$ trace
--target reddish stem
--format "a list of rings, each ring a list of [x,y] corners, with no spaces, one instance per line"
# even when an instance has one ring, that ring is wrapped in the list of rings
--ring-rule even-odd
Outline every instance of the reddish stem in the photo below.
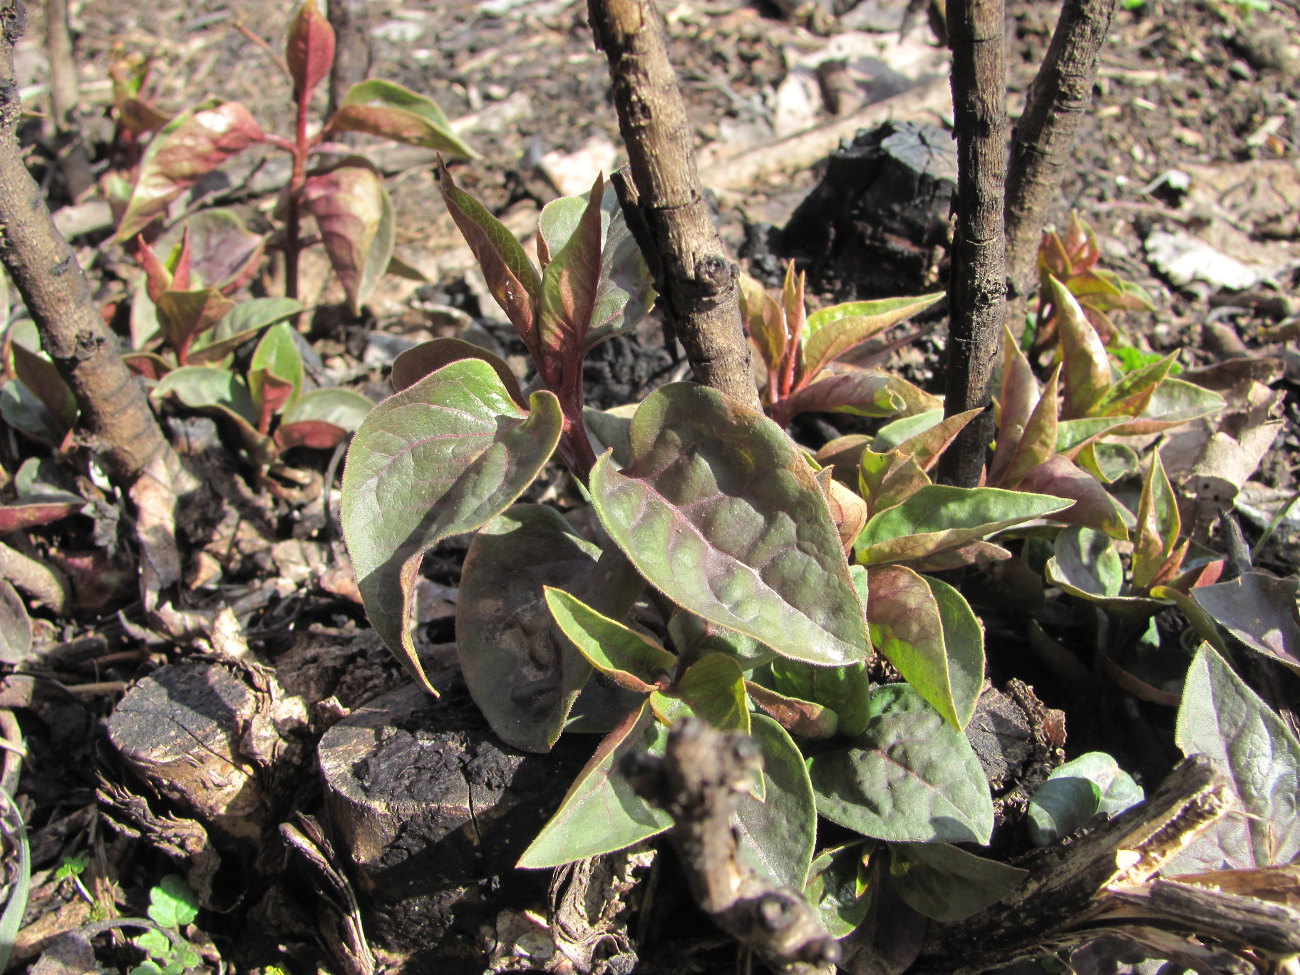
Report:
[[[295,92],[297,111],[296,138],[293,147],[293,168],[286,205],[285,264],[285,294],[289,299],[299,298],[299,260],[302,247],[300,239],[300,195],[305,182],[306,157],[311,144],[307,134],[310,92]]]

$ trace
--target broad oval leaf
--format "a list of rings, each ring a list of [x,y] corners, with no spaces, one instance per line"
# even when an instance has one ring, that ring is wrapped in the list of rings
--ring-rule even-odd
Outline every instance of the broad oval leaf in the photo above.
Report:
[[[303,200],[315,219],[332,267],[344,289],[353,313],[358,314],[387,268],[392,255],[395,230],[392,202],[379,174],[369,163],[354,157],[330,169],[309,175],[302,191]]]
[[[1087,527],[1077,526],[1060,531],[1054,543],[1054,553],[1045,566],[1045,577],[1048,583],[1075,597],[1098,604],[1110,612],[1132,616],[1152,616],[1166,608],[1167,604],[1159,600],[1122,594],[1124,583],[1123,565],[1110,537],[1103,533]]]
[[[1281,663],[1300,674],[1300,615],[1297,611],[1297,580],[1293,578],[1278,578],[1262,571],[1250,571],[1231,581],[1193,588],[1190,595],[1212,618],[1248,647]]]
[[[809,316],[804,326],[801,345],[802,375],[812,380],[824,368],[847,351],[931,306],[945,296],[945,291],[928,295],[847,303],[820,309]]]
[[[395,391],[401,391],[448,364],[457,360],[469,358],[481,359],[492,367],[515,402],[522,407],[527,404],[517,378],[500,358],[487,350],[464,340],[452,337],[440,337],[419,344],[400,353],[394,360],[390,380]]]
[[[867,659],[869,655],[864,615],[821,490],[803,453],[772,420],[731,402],[714,390],[685,383],[669,385],[651,394],[636,412],[631,428],[632,464],[617,472],[608,453],[600,457],[591,474],[591,494],[602,525],[647,580],[677,604],[709,620],[758,639],[783,656],[829,665]]]
[[[197,336],[215,327],[236,305],[213,287],[188,291],[168,290],[161,293],[156,303],[157,316],[164,338],[174,351],[181,366],[188,364],[188,351]]]
[[[1064,401],[1061,416],[1067,419],[1085,416],[1100,401],[1112,384],[1112,371],[1104,344],[1072,294],[1054,277],[1048,276],[1048,281],[1058,324],[1063,373]]]
[[[547,586],[544,591],[546,602],[557,625],[574,644],[590,664],[620,685],[642,693],[648,693],[674,669],[678,658],[656,642],[624,625],[601,614],[564,590]]]
[[[1125,516],[1130,520],[1134,517],[1113,497],[1097,479],[1063,456],[1055,455],[1028,471],[1019,479],[1018,489],[1074,501],[1073,505],[1051,516],[1054,521],[1096,528],[1121,541],[1127,541],[1130,536]]]
[[[378,634],[428,688],[415,651],[410,616],[416,578],[424,554],[445,537],[479,528],[510,505],[538,474],[557,445],[564,421],[557,399],[545,390],[531,397],[532,413],[524,413],[513,401],[492,368],[481,360],[460,360],[379,404],[359,429],[350,448],[343,480],[341,513],[344,534],[368,614]]]
[[[622,849],[667,830],[673,822],[668,813],[650,805],[636,794],[631,785],[616,769],[624,754],[642,750],[662,757],[667,745],[667,730],[653,718],[647,702],[631,713],[620,726],[605,737],[566,795],[559,809],[524,853],[517,865],[525,869],[548,868]]]
[[[901,502],[871,517],[856,544],[857,561],[866,565],[915,559],[980,539],[1014,525],[1052,515],[1070,506],[1072,502],[1045,495],[991,488],[961,488],[943,485],[926,485]]]
[[[825,706],[835,713],[838,733],[852,737],[865,730],[871,718],[871,695],[869,678],[863,665],[855,664],[837,667],[818,667],[799,661],[779,659],[770,664],[771,681],[776,691],[792,698]]]
[[[457,654],[470,693],[497,735],[512,746],[531,752],[547,752],[558,738],[578,694],[587,681],[592,667],[554,625],[543,595],[545,585],[586,588],[598,563],[599,549],[577,535],[555,508],[520,504],[491,520],[477,533],[467,554],[457,604]]]
[[[699,659],[675,680],[670,690],[651,693],[651,705],[660,719],[669,725],[679,717],[694,715],[720,730],[750,733],[751,721],[743,677],[737,661],[724,654],[714,652]]]
[[[246,384],[229,370],[212,367],[188,366],[175,369],[162,378],[151,393],[157,400],[172,394],[186,406],[195,409],[210,407],[221,407],[239,417],[248,424],[256,426],[257,411]]]
[[[282,414],[282,425],[311,422],[329,424],[348,433],[357,431],[375,405],[367,397],[355,391],[339,388],[323,388],[304,391]]]
[[[1155,390],[1142,414],[1115,428],[1114,435],[1118,436],[1154,433],[1220,412],[1226,407],[1226,401],[1217,393],[1181,379],[1170,378],[1163,381]]]
[[[984,679],[984,648],[982,627],[961,594],[945,583],[918,574],[903,566],[882,566],[869,569],[868,622],[874,646],[892,662],[902,676],[956,728],[963,729],[972,716]]]
[[[751,733],[759,745],[763,758],[761,799],[742,793],[736,804],[737,833],[741,852],[756,869],[780,885],[801,891],[806,883],[813,856],[816,831],[816,807],[811,784],[801,752],[783,728],[775,721],[763,715],[754,715]]]
[[[1045,846],[1071,833],[1098,813],[1113,817],[1145,799],[1144,791],[1111,755],[1103,752],[1089,752],[1056,768],[1030,798],[1027,819],[1030,839],[1036,846]]]
[[[1017,888],[1028,874],[1027,870],[978,856],[951,845],[939,843],[901,843],[890,845],[890,875],[895,889],[906,904],[922,915],[944,923],[953,923],[964,919],[1000,901]]]
[[[872,716],[867,729],[846,748],[813,756],[808,763],[819,813],[834,822],[868,836],[896,842],[988,842],[993,828],[993,804],[981,766],[968,740],[912,688],[903,683],[879,687],[872,693]]]
[[[479,158],[477,153],[456,135],[441,108],[431,99],[390,81],[371,79],[355,84],[347,93],[326,127],[332,132],[356,131],[469,159]]]
[[[306,101],[315,87],[328,75],[333,65],[335,50],[335,31],[314,0],[305,0],[299,8],[290,26],[286,44],[285,59],[294,87],[296,101]]]
[[[254,351],[248,375],[249,389],[265,430],[265,421],[270,415],[293,403],[301,389],[304,377],[304,368],[295,333],[287,323],[280,322],[268,329]]]
[[[187,235],[191,281],[189,287],[213,287],[228,295],[249,281],[263,255],[266,239],[264,235],[249,231],[235,212],[224,208],[213,208],[200,211],[187,218],[183,226],[159,238],[158,247],[169,247],[169,240],[181,232]]]
[[[1183,754],[1206,753],[1226,779],[1240,806],[1201,834],[1163,869],[1164,876],[1209,870],[1252,868],[1289,863],[1300,851],[1300,742],[1279,716],[1257,696],[1213,649],[1203,643],[1188,672],[1176,725],[1176,741]]]
[[[876,371],[852,367],[840,367],[835,371],[817,379],[797,391],[781,403],[781,417],[786,420],[804,412],[843,412],[866,417],[879,418],[894,416],[907,410],[907,402],[898,391],[907,381]]]
[[[122,241],[130,240],[165,210],[170,202],[178,197],[202,177],[214,171],[231,157],[263,139],[264,135],[248,110],[241,103],[229,102],[178,116],[152,138],[147,149],[129,202],[118,229],[117,238]]]

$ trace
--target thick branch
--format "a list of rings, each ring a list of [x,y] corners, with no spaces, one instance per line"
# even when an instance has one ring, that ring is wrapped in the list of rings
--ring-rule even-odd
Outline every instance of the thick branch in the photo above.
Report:
[[[128,371],[118,351],[118,341],[98,313],[87,280],[67,242],[57,233],[39,188],[22,163],[16,132],[20,107],[13,66],[13,45],[22,30],[22,15],[16,0],[1,0],[0,11],[0,255],[39,330],[43,346],[73,390],[86,427],[111,477],[130,485],[151,462],[172,453],[136,379]]]
[[[1069,161],[1078,120],[1090,103],[1101,50],[1118,0],[1065,0],[1045,59],[1030,88],[1024,112],[1016,126],[1007,183],[1005,219],[1010,290],[1013,298],[1022,299],[1034,285],[1037,251],[1047,209],[1058,190],[1065,165]]]
[[[667,52],[662,25],[652,0],[589,0],[589,16],[597,45],[607,53],[620,128],[628,150],[635,193],[624,192],[624,209],[633,209],[628,223],[644,228],[638,239],[655,276],[665,309],[688,357],[695,379],[754,409],[761,409],[738,308],[737,267],[726,257],[698,178],[689,123]]]
[[[986,411],[965,428],[941,460],[940,479],[964,487],[978,484],[993,429],[991,405],[992,374],[999,346],[1006,299],[1003,213],[1006,165],[1006,83],[1003,0],[951,0],[947,9],[953,59],[952,72],[955,130],[958,147],[958,182],[950,300],[951,314],[949,334],[945,410],[948,416],[976,408]]]
[[[676,822],[671,836],[698,903],[719,926],[757,954],[778,975],[825,975],[832,972],[840,953],[839,944],[825,929],[801,892],[779,886],[755,870],[741,853],[731,822],[737,796],[749,788],[752,772],[762,761],[754,741],[744,735],[723,733],[696,719],[685,719],[673,726],[664,759],[642,756],[622,769],[644,799],[667,810]]]

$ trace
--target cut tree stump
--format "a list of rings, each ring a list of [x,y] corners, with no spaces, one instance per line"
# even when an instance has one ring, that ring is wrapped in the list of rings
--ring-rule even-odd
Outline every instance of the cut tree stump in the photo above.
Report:
[[[161,668],[135,685],[123,698],[108,721],[108,737],[132,771],[178,811],[200,822],[220,849],[256,851],[284,800],[277,796],[277,783],[292,774],[302,759],[307,717],[303,700],[286,694],[269,672],[257,665],[201,661],[189,661]]]
[[[845,300],[865,300],[933,289],[938,283],[949,243],[949,220],[952,197],[956,187],[956,158],[950,133],[931,124],[887,122],[874,130],[861,132],[829,157],[823,180],[797,208],[776,243],[777,251],[807,267],[811,289]]]
[[[318,753],[327,822],[336,848],[348,864],[369,938],[377,947],[406,955],[407,971],[436,962],[438,972],[481,972],[486,945],[479,943],[480,929],[492,930],[497,913],[506,908],[545,905],[550,872],[514,870],[516,861],[557,807],[590,749],[564,739],[551,754],[526,754],[499,744],[456,675],[453,683],[443,682],[438,699],[411,685],[392,691],[335,725],[321,738]]]

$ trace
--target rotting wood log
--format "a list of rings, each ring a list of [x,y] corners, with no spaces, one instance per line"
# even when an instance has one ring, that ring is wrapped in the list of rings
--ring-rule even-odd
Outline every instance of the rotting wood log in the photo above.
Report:
[[[207,661],[188,661],[161,668],[135,685],[118,704],[108,723],[108,738],[133,772],[183,815],[196,819],[212,837],[215,844],[228,850],[255,852],[274,822],[282,798],[276,795],[277,782],[293,774],[303,760],[303,744],[297,733],[307,727],[306,707],[301,699],[286,695],[270,672],[254,667]]]
[[[615,182],[631,229],[653,273],[666,315],[685,351],[696,381],[716,389],[745,406],[761,409],[739,310],[738,271],[723,247],[699,179],[690,126],[667,52],[662,23],[652,0],[589,0],[589,16],[597,47],[607,53],[620,128],[628,153],[631,178]]]
[[[419,966],[482,961],[478,930],[504,908],[545,905],[549,873],[515,870],[513,865],[559,803],[586,756],[566,738],[547,755],[521,753],[499,744],[457,677],[441,681],[437,700],[411,684],[390,692],[336,724],[322,737],[318,750],[326,823],[335,848],[347,863],[369,935],[377,947],[404,954],[410,970],[430,970]]]
[[[829,157],[823,179],[796,209],[779,237],[779,252],[808,267],[809,288],[845,301],[895,297],[903,287],[921,291],[937,285],[940,259],[947,254],[953,193],[956,188],[956,159],[949,133],[930,123],[888,122],[874,130],[861,132]]]

